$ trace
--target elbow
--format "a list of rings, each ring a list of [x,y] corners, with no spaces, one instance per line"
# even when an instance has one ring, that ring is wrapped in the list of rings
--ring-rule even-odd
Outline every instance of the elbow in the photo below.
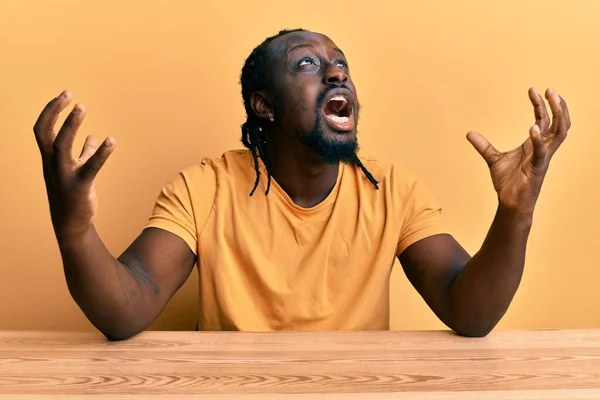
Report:
[[[128,315],[119,314],[115,312],[110,315],[114,318],[108,318],[105,316],[92,315],[84,312],[88,318],[88,319],[97,330],[109,341],[114,342],[127,340],[137,335],[145,330],[150,324],[143,320],[133,318]]]
[[[482,315],[475,316],[469,313],[469,315],[459,314],[452,315],[452,318],[446,318],[443,322],[453,331],[460,336],[470,338],[482,338],[491,333],[499,321]]]
[[[487,336],[492,330],[493,329],[484,329],[471,328],[467,329],[453,329],[457,335],[464,337],[473,338],[482,338]]]
[[[481,309],[477,310],[471,308],[467,309],[463,307],[459,309],[453,309],[449,312],[443,315],[444,318],[440,318],[450,329],[460,336],[470,338],[483,338],[490,334],[496,326],[500,320],[499,316]]]
[[[491,322],[487,321],[475,322],[471,321],[463,324],[457,324],[454,326],[449,326],[457,335],[470,338],[482,338],[487,336],[493,330],[497,323],[497,321]]]
[[[108,341],[112,342],[123,341],[131,338],[137,335],[139,333],[137,332],[115,331],[108,332],[104,331],[102,331],[102,333]]]
[[[111,333],[103,333],[103,334],[108,341],[113,342],[123,341],[129,339],[134,336],[135,336],[135,334],[131,334]]]
[[[137,329],[131,326],[121,326],[117,327],[97,327],[99,330],[105,337],[108,341],[113,342],[123,341],[132,338],[144,330],[142,329]]]

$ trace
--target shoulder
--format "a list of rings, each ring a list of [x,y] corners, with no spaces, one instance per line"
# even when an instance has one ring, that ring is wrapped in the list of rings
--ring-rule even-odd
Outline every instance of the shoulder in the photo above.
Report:
[[[379,187],[385,187],[396,190],[407,190],[416,183],[415,177],[406,169],[401,165],[389,162],[384,162],[370,156],[360,156],[359,159],[364,166],[373,176],[379,183]],[[361,169],[358,166],[357,169]]]
[[[226,184],[226,180],[235,180],[235,177],[241,174],[248,174],[248,170],[253,171],[252,159],[248,151],[240,150],[232,150],[226,152],[220,157],[207,157],[202,159],[200,163],[189,166],[179,172],[163,189],[163,193],[172,193],[176,195],[190,198],[193,202],[200,200],[204,202],[208,201],[215,196],[219,186]]]
[[[415,175],[403,166],[395,163],[383,162],[371,157],[359,157],[362,163],[378,182],[379,190],[377,191],[379,196],[384,196],[392,207],[396,210],[409,210],[411,207],[417,209],[422,207],[439,209],[440,207],[430,191]],[[357,173],[361,173],[360,168],[356,167]]]
[[[248,150],[240,149],[230,150],[225,152],[219,157],[205,157],[197,164],[191,165],[184,169],[181,173],[192,174],[190,175],[201,173],[202,171],[207,169],[212,170],[216,173],[218,172],[240,168],[247,168],[248,166],[253,167],[253,161],[250,153]]]
[[[214,201],[217,197],[223,201],[236,197],[238,193],[250,193],[257,177],[253,156],[248,150],[231,150],[224,153],[219,157],[209,157],[202,159],[200,163],[188,167],[181,171],[175,181],[178,187],[187,190],[191,198],[206,202],[210,196]],[[264,166],[259,163],[262,174]],[[259,184],[263,185],[263,178]]]
[[[237,176],[240,174],[248,174],[248,171],[254,171],[254,163],[249,151],[241,149],[239,150],[228,150],[219,157],[207,157],[202,159],[200,163],[189,166],[179,173],[185,180],[187,184],[199,183],[207,180],[211,180],[217,182],[218,180],[225,179],[229,176]]]

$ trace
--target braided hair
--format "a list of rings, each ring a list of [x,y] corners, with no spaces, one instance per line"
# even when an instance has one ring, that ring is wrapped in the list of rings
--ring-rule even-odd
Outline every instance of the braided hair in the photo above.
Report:
[[[269,44],[276,39],[289,33],[298,32],[307,32],[303,29],[294,29],[290,30],[282,30],[278,33],[264,40],[260,45],[255,48],[246,60],[241,72],[241,76],[240,80],[242,91],[242,96],[247,117],[246,121],[241,127],[242,134],[241,139],[242,144],[250,150],[253,158],[256,175],[254,186],[250,194],[251,197],[255,192],[259,184],[261,174],[258,160],[259,156],[266,168],[267,176],[267,188],[264,195],[268,195],[270,188],[272,175],[270,161],[266,149],[266,139],[264,135],[263,122],[257,116],[252,108],[250,100],[252,93],[265,89],[270,85],[270,74],[267,69],[272,55],[272,51],[269,47]],[[378,182],[366,168],[355,153],[351,161],[360,168],[371,183],[378,189]]]

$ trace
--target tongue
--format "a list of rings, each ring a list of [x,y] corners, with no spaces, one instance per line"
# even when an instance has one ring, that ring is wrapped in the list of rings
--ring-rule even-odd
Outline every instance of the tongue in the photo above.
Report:
[[[345,108],[346,103],[342,101],[333,100],[333,101],[328,102],[325,108],[326,114],[336,114],[334,115],[340,116],[341,111]]]

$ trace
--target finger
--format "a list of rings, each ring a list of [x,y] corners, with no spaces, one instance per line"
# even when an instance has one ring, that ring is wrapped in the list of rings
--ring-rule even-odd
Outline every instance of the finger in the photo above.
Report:
[[[532,165],[535,170],[541,170],[545,167],[546,161],[547,150],[542,136],[540,130],[539,126],[534,125],[529,129],[529,134],[531,139],[533,150],[532,161]]]
[[[66,119],[57,135],[53,145],[54,151],[57,156],[59,163],[65,164],[72,161],[72,147],[77,131],[85,117],[85,106],[78,104],[76,104],[71,112]]]
[[[547,89],[545,94],[551,109],[553,115],[552,118],[552,124],[550,128],[550,134],[555,135],[560,128],[563,123],[563,112],[562,108],[560,104],[560,99],[557,93],[551,88]]]
[[[550,125],[550,120],[544,100],[542,96],[538,93],[536,89],[532,87],[528,92],[530,100],[534,108],[535,122],[540,128],[540,132],[546,133]]]
[[[480,134],[472,131],[467,134],[467,139],[484,159],[489,167],[496,163],[499,158],[500,154],[488,140]]]
[[[98,149],[79,170],[80,177],[85,180],[93,180],[108,158],[113,151],[115,146],[115,140],[112,138],[107,138]]]
[[[569,111],[567,105],[567,104],[563,98],[559,95],[560,104],[561,104],[563,112],[564,117],[566,124],[567,131],[570,129],[571,125],[571,121]]]
[[[101,144],[100,139],[90,134],[86,139],[84,144],[80,155],[78,161],[81,165],[85,164],[89,159],[97,150]]]
[[[67,91],[63,91],[60,95],[53,99],[47,104],[38,117],[33,128],[37,144],[43,156],[52,154],[52,146],[54,139],[54,133],[53,129],[59,115],[67,106],[70,102],[71,98],[71,94]]]

